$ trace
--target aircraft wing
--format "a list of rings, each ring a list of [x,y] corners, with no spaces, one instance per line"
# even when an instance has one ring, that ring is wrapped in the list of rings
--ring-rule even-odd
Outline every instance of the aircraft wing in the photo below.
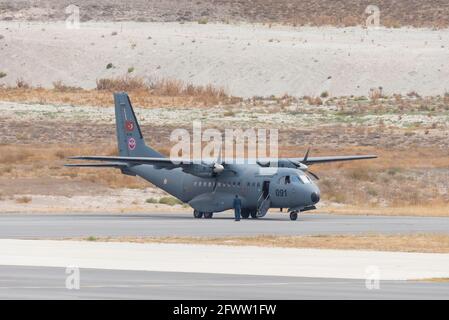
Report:
[[[152,157],[134,157],[112,156],[75,156],[68,159],[77,160],[106,161],[111,161],[113,162],[108,162],[96,164],[69,164],[65,166],[74,167],[114,167],[124,169],[136,165],[153,165],[157,168],[171,170],[176,168],[180,168],[185,172],[191,173],[193,175],[209,177],[226,172],[236,173],[232,169],[226,168],[226,164],[214,163],[195,163],[188,159],[176,159]]]
[[[337,162],[342,161],[350,161],[357,160],[370,159],[377,158],[377,156],[375,155],[353,155],[349,156],[335,156],[313,157],[308,157],[305,159],[304,157],[300,158],[288,158],[289,160],[302,163],[306,165],[321,163]]]
[[[106,161],[113,161],[109,163],[95,164],[84,164],[84,166],[121,166],[129,164],[145,164],[156,165],[179,166],[194,164],[190,159],[177,159],[163,158],[141,157],[106,156],[75,156],[68,159],[79,160]],[[352,155],[350,156],[335,156],[313,157],[288,158],[288,160],[305,164],[328,163],[328,162],[349,161],[378,158],[376,155]],[[82,166],[80,165],[74,165],[70,164],[69,166]]]

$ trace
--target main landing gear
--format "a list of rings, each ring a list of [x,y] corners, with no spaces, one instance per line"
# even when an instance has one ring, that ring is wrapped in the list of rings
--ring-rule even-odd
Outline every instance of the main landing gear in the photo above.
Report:
[[[290,220],[294,221],[297,220],[298,216],[298,211],[291,211],[290,214]]]
[[[211,219],[213,217],[213,213],[211,212],[205,212],[204,214],[204,218],[207,219]]]
[[[213,216],[213,212],[203,212],[195,210],[194,210],[193,214],[194,218],[199,219],[203,218],[204,217],[206,219],[211,219]]]
[[[255,210],[246,209],[242,209],[241,212],[241,218],[244,219],[248,219],[250,217],[254,219],[258,218],[257,217],[257,211]]]

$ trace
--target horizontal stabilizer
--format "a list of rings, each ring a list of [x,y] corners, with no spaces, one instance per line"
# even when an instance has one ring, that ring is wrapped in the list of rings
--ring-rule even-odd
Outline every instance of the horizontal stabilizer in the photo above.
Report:
[[[176,159],[163,158],[147,157],[139,157],[117,156],[78,156],[74,157],[70,157],[69,159],[76,160],[80,160],[103,161],[113,161],[117,163],[122,163],[135,165],[138,164],[161,165],[169,165],[173,166],[175,165],[192,164],[192,160]]]
[[[107,163],[97,163],[77,164],[66,164],[63,166],[68,167],[90,167],[97,168],[101,167],[110,168],[125,168],[129,166],[125,163],[121,163],[115,162],[117,163],[111,162]]]

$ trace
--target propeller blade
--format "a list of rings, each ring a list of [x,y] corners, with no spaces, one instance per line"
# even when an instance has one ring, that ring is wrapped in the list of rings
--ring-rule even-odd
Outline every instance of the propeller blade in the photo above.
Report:
[[[301,163],[297,161],[291,160],[293,159],[288,159],[288,161],[297,167],[300,167],[301,165]]]
[[[217,159],[216,163],[221,164],[222,164],[222,159],[221,154],[222,150],[221,146],[222,147],[220,143],[220,146]]]
[[[309,155],[310,149],[310,147],[309,147],[306,152],[304,158],[302,162],[305,164],[307,164],[307,160]]]
[[[316,180],[319,180],[319,177],[314,173],[310,171],[308,171],[306,172],[313,176]]]
[[[218,182],[218,175],[224,170],[224,166],[222,165],[221,150],[222,152],[221,143],[220,146],[218,153],[217,159],[215,163],[213,165],[213,171],[215,175],[215,181],[213,189],[213,191],[211,192],[215,193],[217,188]]]

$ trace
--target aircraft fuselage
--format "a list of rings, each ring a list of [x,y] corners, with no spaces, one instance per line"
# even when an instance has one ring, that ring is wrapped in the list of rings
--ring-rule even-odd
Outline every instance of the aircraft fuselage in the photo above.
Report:
[[[257,209],[261,199],[269,195],[271,208],[287,208],[298,211],[314,205],[319,201],[320,193],[319,189],[302,171],[291,168],[262,168],[256,164],[236,164],[229,167],[237,173],[225,174],[210,178],[200,177],[184,172],[181,168],[169,169],[156,168],[152,165],[137,165],[128,169],[132,172],[184,202],[188,203],[196,210],[204,212],[220,212],[225,210],[232,209],[235,195],[239,196],[242,201],[242,208]]]

